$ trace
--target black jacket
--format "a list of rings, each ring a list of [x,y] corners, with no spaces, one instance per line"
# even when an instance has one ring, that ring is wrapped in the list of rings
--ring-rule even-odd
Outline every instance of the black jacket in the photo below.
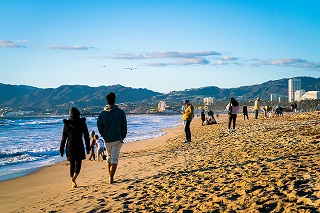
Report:
[[[69,119],[65,119],[63,120],[64,124],[63,132],[60,147],[60,152],[61,156],[63,156],[65,144],[66,146],[66,155],[68,160],[71,161],[75,160],[76,161],[80,161],[86,158],[83,141],[82,136],[84,135],[85,142],[86,146],[87,154],[89,154],[90,150],[90,143],[88,129],[86,123],[86,119],[84,118],[80,118],[78,119]]]

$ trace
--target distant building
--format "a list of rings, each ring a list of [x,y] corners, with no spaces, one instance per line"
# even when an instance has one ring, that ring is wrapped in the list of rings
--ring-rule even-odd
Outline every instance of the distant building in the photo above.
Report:
[[[320,98],[320,91],[309,91],[307,92],[303,95],[302,96],[300,99],[301,100],[308,100],[306,99],[311,100],[319,100]]]
[[[294,92],[295,101],[297,101],[301,100],[301,98],[306,92],[306,91],[302,89],[303,90],[298,90]]]
[[[270,100],[271,102],[275,102],[279,101],[279,97],[278,93],[272,93],[270,96]]]
[[[300,90],[301,90],[301,79],[297,78],[292,78],[294,79],[289,79],[288,82],[288,101],[291,102],[296,101],[295,95],[295,91]]]
[[[211,97],[207,97],[203,98],[204,105],[213,105],[213,98]]]

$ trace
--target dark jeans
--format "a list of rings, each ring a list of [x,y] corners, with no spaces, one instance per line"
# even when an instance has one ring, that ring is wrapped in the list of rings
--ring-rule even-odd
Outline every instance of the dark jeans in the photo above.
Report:
[[[259,118],[258,117],[258,110],[254,110],[255,114],[255,119]]]
[[[186,135],[186,139],[187,141],[191,141],[191,132],[190,128],[191,120],[186,120],[185,126],[184,130]]]
[[[229,114],[229,119],[228,128],[229,130],[231,126],[231,122],[233,122],[233,128],[234,130],[236,125],[236,121],[237,115],[235,114],[231,114],[230,116]]]
[[[80,173],[82,161],[69,161],[70,163],[70,176],[71,178],[74,176],[74,172],[75,173],[79,174]]]
[[[247,113],[242,115],[244,115],[244,119],[245,121],[246,116],[249,121],[248,113],[247,115]]]

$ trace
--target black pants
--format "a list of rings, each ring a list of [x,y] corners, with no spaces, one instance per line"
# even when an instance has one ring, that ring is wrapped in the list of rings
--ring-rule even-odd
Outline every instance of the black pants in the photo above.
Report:
[[[236,125],[236,121],[237,115],[235,114],[231,114],[230,116],[229,114],[229,119],[228,128],[229,130],[231,126],[231,122],[233,122],[233,128],[234,130]]]
[[[69,161],[70,163],[70,176],[71,178],[74,176],[74,172],[75,173],[79,174],[81,169],[82,161],[82,160],[80,161]]]
[[[248,114],[247,113],[243,114],[244,116],[244,121],[247,116],[248,121],[249,119]]]
[[[184,130],[186,135],[186,139],[187,141],[191,141],[191,132],[190,128],[191,120],[186,120],[185,126]]]

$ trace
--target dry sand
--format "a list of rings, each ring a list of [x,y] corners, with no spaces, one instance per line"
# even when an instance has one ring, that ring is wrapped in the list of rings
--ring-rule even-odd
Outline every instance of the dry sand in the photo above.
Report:
[[[0,182],[0,212],[319,212],[320,206],[320,178],[319,174],[320,146],[320,113],[289,114],[279,117],[253,119],[253,114],[246,122],[239,114],[235,133],[227,133],[227,116],[220,116],[217,120],[219,125],[201,126],[201,122],[198,117],[191,123],[192,143],[184,143],[184,135],[182,126],[166,130],[167,134],[159,138],[145,141],[127,144],[123,146],[115,179],[115,184],[111,185],[107,183],[108,178],[104,162],[84,161],[82,170],[77,181],[79,187],[72,190],[68,173],[69,169],[68,162],[64,162],[47,167],[27,176],[7,181]]]

